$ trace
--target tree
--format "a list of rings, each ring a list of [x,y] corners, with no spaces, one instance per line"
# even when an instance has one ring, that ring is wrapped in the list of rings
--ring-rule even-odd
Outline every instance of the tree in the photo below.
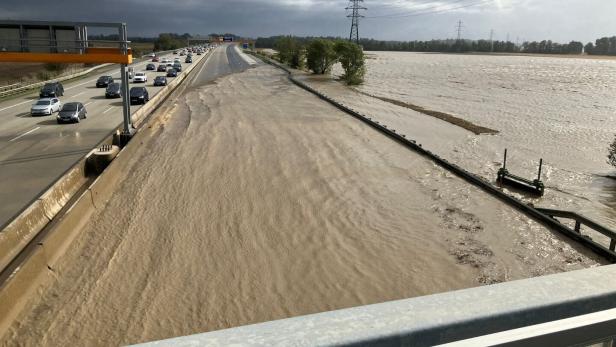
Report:
[[[275,47],[278,52],[278,57],[281,62],[287,64],[293,68],[300,68],[303,66],[304,58],[304,49],[297,39],[291,36],[284,36],[277,39],[276,42]]]
[[[590,55],[594,54],[594,44],[591,42],[590,42],[585,45],[584,50],[585,53]]]
[[[364,54],[362,47],[352,42],[339,40],[335,44],[335,51],[342,66],[345,72],[342,78],[348,85],[355,85],[363,83],[364,76],[366,71]]]
[[[610,145],[608,151],[608,163],[613,166],[616,167],[616,136],[614,140]]]
[[[337,59],[337,54],[335,50],[333,41],[324,39],[314,39],[308,44],[307,51],[307,62],[308,68],[316,74],[324,74],[329,72]]]

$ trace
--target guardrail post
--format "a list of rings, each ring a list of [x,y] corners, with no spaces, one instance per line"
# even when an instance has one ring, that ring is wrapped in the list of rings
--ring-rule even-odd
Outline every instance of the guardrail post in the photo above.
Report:
[[[581,227],[581,222],[578,220],[576,220],[575,226],[574,230],[579,233],[580,233]]]

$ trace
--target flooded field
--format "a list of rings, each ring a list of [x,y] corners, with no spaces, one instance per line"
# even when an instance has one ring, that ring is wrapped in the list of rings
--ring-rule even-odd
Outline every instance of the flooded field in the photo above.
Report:
[[[213,83],[195,86],[182,95],[143,136],[140,148],[109,205],[91,219],[53,272],[54,283],[34,297],[0,343],[6,345],[109,346],[173,337],[328,310],[411,297],[601,265],[602,261],[578,246],[569,243],[505,205],[310,94],[291,84],[279,70],[264,65],[222,78]]]
[[[616,229],[616,180],[604,177],[615,174],[616,170],[606,163],[607,148],[616,133],[616,60],[574,59],[547,57],[426,54],[395,52],[368,52],[366,84],[356,89],[363,93],[419,106],[431,110],[447,113],[481,126],[498,131],[496,135],[479,135],[441,120],[370,97],[342,90],[338,83],[319,82],[319,86],[349,104],[399,129],[437,153],[493,181],[501,164],[504,148],[509,150],[508,168],[512,172],[528,178],[535,178],[540,157],[544,159],[544,179],[548,193],[541,199],[524,199],[537,205],[578,211]]]

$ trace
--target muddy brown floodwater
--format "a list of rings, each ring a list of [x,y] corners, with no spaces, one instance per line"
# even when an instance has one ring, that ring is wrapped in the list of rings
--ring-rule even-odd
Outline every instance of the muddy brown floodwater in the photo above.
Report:
[[[3,345],[117,345],[173,337],[328,310],[399,299],[599,265],[599,261],[491,197],[288,82],[281,72],[265,65],[187,90],[149,132],[107,208],[93,217],[55,269],[56,281],[32,300],[4,337]]]

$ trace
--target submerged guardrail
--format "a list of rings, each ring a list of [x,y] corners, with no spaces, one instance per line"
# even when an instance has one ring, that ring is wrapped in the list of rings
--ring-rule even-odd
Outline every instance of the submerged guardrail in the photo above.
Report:
[[[267,57],[250,52],[265,62],[286,72],[290,81],[299,87],[313,94],[337,108],[370,126],[406,147],[420,154],[469,183],[474,185],[523,213],[529,217],[545,226],[562,234],[586,246],[599,255],[616,264],[616,252],[567,227],[555,219],[535,207],[507,194],[485,179],[472,173],[426,149],[415,141],[377,121],[339,102],[295,78],[292,71],[286,67],[275,62]],[[616,233],[611,239],[611,243],[616,242]]]

